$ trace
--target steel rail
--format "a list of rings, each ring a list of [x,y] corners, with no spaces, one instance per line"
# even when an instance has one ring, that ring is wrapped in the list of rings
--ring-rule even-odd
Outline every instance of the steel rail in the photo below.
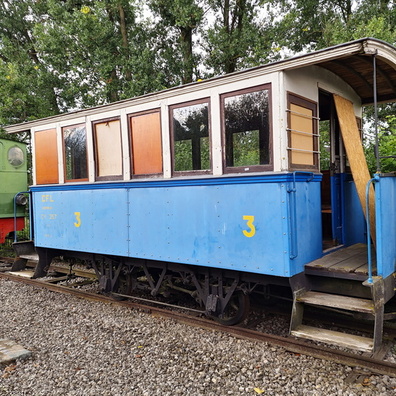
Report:
[[[68,287],[45,282],[35,279],[31,279],[5,273],[0,273],[0,279],[6,279],[38,287],[44,288],[51,291],[58,292],[93,301],[118,305],[148,313],[155,317],[168,318],[184,324],[221,332],[231,335],[238,338],[266,343],[283,348],[288,351],[334,362],[352,367],[358,367],[367,369],[376,374],[396,377],[396,364],[348,352],[337,350],[289,337],[283,337],[240,327],[232,327],[221,325],[211,320],[205,318],[188,315],[178,312],[167,310],[153,306],[149,306],[129,301],[120,301],[108,296],[96,294]]]

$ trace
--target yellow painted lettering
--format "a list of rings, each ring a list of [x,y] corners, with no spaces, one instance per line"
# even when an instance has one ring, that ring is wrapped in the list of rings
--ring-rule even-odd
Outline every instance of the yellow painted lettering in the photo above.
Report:
[[[244,236],[249,237],[249,238],[254,236],[256,232],[256,230],[255,226],[253,223],[255,219],[255,217],[250,215],[245,215],[244,217],[243,215],[243,220],[247,221],[246,225],[248,228],[248,230],[243,230],[243,232]]]
[[[75,223],[74,221],[74,226],[76,227],[80,227],[81,225],[81,213],[79,212],[74,212],[75,217],[76,221]]]
[[[54,200],[53,200],[51,195],[49,194],[43,194],[42,197],[42,202],[54,202]]]

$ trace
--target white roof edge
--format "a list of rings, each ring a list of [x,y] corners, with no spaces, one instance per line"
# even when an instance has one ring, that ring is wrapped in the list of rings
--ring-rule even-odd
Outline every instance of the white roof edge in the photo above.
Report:
[[[383,41],[375,39],[368,39],[364,43],[364,52],[367,54],[376,54],[385,61],[395,66],[396,64],[396,48],[389,44]]]
[[[4,129],[9,133],[14,133],[27,131],[34,127],[44,126],[48,124],[75,118],[79,116],[88,116],[100,113],[104,110],[109,111],[119,110],[134,104],[139,104],[148,102],[152,100],[161,100],[171,96],[177,91],[181,94],[196,92],[200,90],[218,86],[222,84],[250,78],[275,72],[293,69],[316,64],[327,61],[359,53],[365,53],[370,54],[377,51],[378,55],[396,65],[396,55],[395,48],[389,44],[380,40],[369,38],[365,38],[331,47],[268,64],[245,70],[221,76],[216,77],[206,80],[172,88],[157,92],[91,108],[74,111],[14,125],[5,126]]]

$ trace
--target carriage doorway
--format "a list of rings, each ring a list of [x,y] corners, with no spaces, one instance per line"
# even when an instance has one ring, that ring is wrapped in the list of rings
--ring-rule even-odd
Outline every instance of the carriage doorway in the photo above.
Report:
[[[345,152],[341,137],[340,128],[334,103],[333,95],[320,89],[319,94],[319,115],[320,153],[320,169],[323,175],[321,186],[321,198],[323,245],[323,251],[345,243],[345,229],[344,222],[345,216],[344,193],[344,182],[350,175],[347,165]]]

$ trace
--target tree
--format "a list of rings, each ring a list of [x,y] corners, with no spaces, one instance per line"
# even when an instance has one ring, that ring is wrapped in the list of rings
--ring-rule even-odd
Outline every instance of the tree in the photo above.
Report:
[[[157,33],[162,32],[163,39],[159,40],[160,48],[160,54],[162,54],[165,62],[169,61],[173,56],[174,60],[169,63],[171,63],[171,69],[176,68],[178,63],[181,71],[181,83],[185,84],[193,81],[199,57],[193,50],[193,35],[202,21],[204,12],[202,6],[195,0],[150,0],[149,3],[150,8],[156,15],[160,17],[157,28]],[[171,49],[171,54],[165,48]]]
[[[0,1],[0,67],[1,75],[0,124],[7,124],[24,121],[33,118],[40,118],[66,111],[110,102],[158,90],[172,85],[173,80],[163,70],[163,64],[153,49],[157,39],[148,23],[142,16],[140,6],[128,0],[87,0],[83,1],[69,0],[38,0]]]
[[[85,1],[82,8],[79,2],[65,0],[67,7],[55,0],[48,0],[48,16],[42,23],[36,25],[35,33],[38,39],[40,52],[48,68],[52,68],[62,82],[60,89],[64,108],[91,106],[97,104],[112,102],[128,97],[139,95],[157,89],[161,82],[153,78],[155,65],[155,57],[150,48],[150,32],[143,22],[136,22],[136,15],[140,12],[138,6],[131,1],[121,0]]]
[[[337,0],[331,3],[323,0],[284,0],[280,3],[276,0],[272,2],[273,5],[281,4],[282,16],[275,24],[274,28],[277,45],[283,48],[294,52],[315,50],[364,37],[375,37],[391,43],[396,43],[396,8],[392,0]],[[390,114],[394,114],[395,105],[379,105],[378,112],[380,151],[380,156],[387,156],[392,155],[393,143],[396,130],[393,123],[389,124]],[[367,157],[372,172],[376,172],[376,160],[374,154],[374,138],[368,127],[373,125],[373,108],[368,106],[364,114],[365,134],[364,138]],[[381,164],[385,170],[389,169],[390,163],[395,164],[393,159],[382,159]]]
[[[275,23],[276,41],[280,47],[288,48],[294,52],[315,50],[348,41],[364,37],[375,37],[391,43],[395,41],[395,32],[396,10],[392,0],[387,0],[338,0],[331,2],[323,0],[276,0],[271,2],[274,7],[280,4],[280,9],[276,9],[277,14],[283,16]]]
[[[260,1],[256,0],[209,0],[211,11],[215,17],[212,25],[207,28],[203,34],[205,38],[205,45],[208,49],[205,64],[209,70],[213,70],[213,74],[217,75],[225,73],[230,73],[243,68],[249,67],[268,62],[269,57],[274,58],[272,50],[272,28],[270,24],[269,14],[265,12],[265,8],[260,5]]]
[[[390,106],[391,108],[386,109],[382,108],[379,117],[380,121],[378,126],[379,158],[380,171],[383,173],[396,172],[396,117],[394,114],[394,106]],[[376,150],[375,148],[376,140],[374,134],[371,133],[366,135],[365,153],[370,171],[373,175],[377,170]],[[392,116],[388,114],[392,112]]]
[[[34,27],[39,15],[44,8],[41,2],[27,1],[0,1],[0,46],[0,124],[8,124],[43,117],[59,112],[55,88],[56,80],[50,71],[46,70],[37,52],[36,42],[33,33]]]

